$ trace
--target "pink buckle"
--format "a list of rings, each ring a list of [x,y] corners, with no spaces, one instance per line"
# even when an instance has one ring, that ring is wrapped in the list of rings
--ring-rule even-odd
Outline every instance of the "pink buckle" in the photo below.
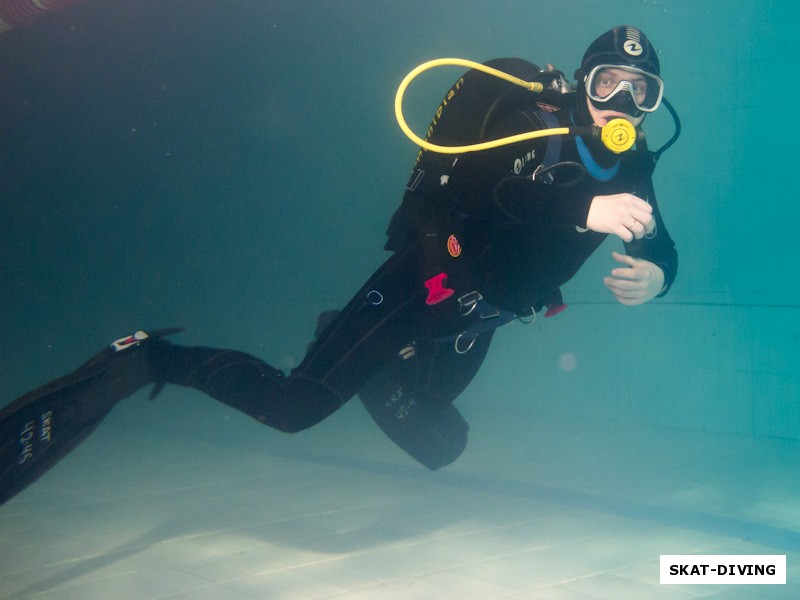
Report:
[[[560,304],[558,305],[548,306],[545,314],[545,318],[551,317],[556,315],[560,313],[566,309],[569,306],[565,304]]]
[[[444,287],[444,282],[447,277],[447,273],[443,272],[425,281],[425,285],[428,290],[428,296],[425,301],[427,305],[434,305],[445,300],[454,294],[456,290]]]

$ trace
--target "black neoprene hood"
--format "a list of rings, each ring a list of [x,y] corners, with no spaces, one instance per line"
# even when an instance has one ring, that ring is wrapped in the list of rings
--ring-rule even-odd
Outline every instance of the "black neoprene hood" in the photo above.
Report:
[[[660,66],[657,52],[643,32],[632,26],[618,26],[608,31],[593,41],[586,51],[582,60],[581,67],[575,74],[575,79],[580,80],[598,65],[616,65],[634,67],[660,77]]]

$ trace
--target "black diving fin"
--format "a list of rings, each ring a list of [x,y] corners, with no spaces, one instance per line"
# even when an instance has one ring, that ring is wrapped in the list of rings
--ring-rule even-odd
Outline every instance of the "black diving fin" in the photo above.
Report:
[[[0,504],[4,503],[42,475],[85,439],[99,424],[117,403],[154,380],[145,346],[160,337],[181,331],[174,328],[147,333],[140,331],[116,341],[72,373],[31,391],[0,409]]]

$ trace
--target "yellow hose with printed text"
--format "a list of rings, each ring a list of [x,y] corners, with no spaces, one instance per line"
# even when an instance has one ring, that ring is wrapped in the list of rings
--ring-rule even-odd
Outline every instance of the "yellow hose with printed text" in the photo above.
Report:
[[[574,128],[562,127],[532,131],[484,142],[460,146],[445,146],[434,144],[418,136],[411,130],[404,117],[402,107],[403,96],[411,81],[423,72],[439,66],[460,66],[478,70],[524,88],[532,92],[542,92],[544,88],[543,84],[536,82],[529,82],[483,64],[464,59],[454,58],[442,58],[425,62],[409,72],[399,85],[395,98],[395,115],[400,128],[408,138],[421,147],[427,150],[444,154],[458,154],[485,150],[532,139],[556,135],[584,134],[588,132],[592,135],[600,136],[600,128]],[[635,142],[636,135],[634,126],[624,119],[612,119],[603,129],[602,141],[614,152],[618,153],[629,149]]]

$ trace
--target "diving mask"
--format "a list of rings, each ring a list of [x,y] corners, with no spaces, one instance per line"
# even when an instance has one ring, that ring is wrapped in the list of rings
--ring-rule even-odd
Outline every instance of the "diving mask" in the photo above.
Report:
[[[596,108],[602,110],[615,110],[638,117],[637,112],[654,112],[660,104],[663,96],[663,81],[658,77],[643,70],[627,66],[608,64],[600,64],[591,70],[585,80],[586,93]]]

